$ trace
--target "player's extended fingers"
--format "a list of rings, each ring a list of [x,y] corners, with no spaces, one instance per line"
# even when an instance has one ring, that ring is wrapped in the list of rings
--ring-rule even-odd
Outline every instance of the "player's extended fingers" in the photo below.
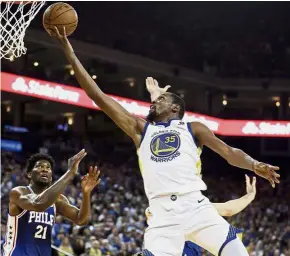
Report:
[[[249,176],[245,174],[246,183],[247,185],[250,184],[250,180]]]
[[[254,176],[252,181],[252,185],[255,186],[256,186],[256,177]]]
[[[65,37],[66,37],[66,28],[67,27],[63,26],[63,31],[61,32],[63,32],[62,36]]]
[[[84,153],[85,153],[85,149],[83,149],[80,151],[71,158],[71,160],[77,159],[76,158]]]
[[[57,37],[60,38],[61,38],[61,36],[57,27],[55,26],[53,27],[55,34],[56,32]]]
[[[154,85],[154,81],[152,77],[147,77],[146,82],[146,83],[150,86]]]
[[[76,154],[74,159],[76,160],[82,158],[83,158],[84,155],[88,153],[84,150],[86,149],[82,149],[79,153]]]
[[[154,85],[157,87],[159,86],[157,85],[159,85],[157,80],[152,78],[153,80]]]
[[[79,151],[76,155],[77,156],[83,154],[85,151],[85,149],[83,149]]]
[[[171,89],[171,85],[167,85],[163,88],[165,90],[163,91],[167,91],[170,87]]]
[[[101,181],[101,179],[98,179],[96,183],[97,186]]]
[[[280,183],[279,179],[277,179],[281,176],[277,177],[279,176],[275,176],[275,173],[272,173],[271,177],[273,178],[271,179],[275,181],[273,182]]]
[[[89,172],[89,176],[94,179],[95,179],[96,173],[95,175],[95,170],[96,166],[92,167],[94,166],[91,166]]]
[[[100,171],[98,170],[97,169],[96,176],[96,178],[97,180],[100,174]]]
[[[279,168],[281,167],[276,166],[270,166],[271,169],[276,171],[281,169]]]
[[[252,183],[252,187],[255,193],[256,191],[256,178],[254,175]]]
[[[99,167],[95,166],[93,171],[94,175],[97,175],[98,168]]]
[[[93,167],[91,166],[90,165],[88,174],[89,174],[90,176],[93,171]]]
[[[74,163],[78,162],[78,160],[80,157],[81,156],[85,153],[84,150],[85,149],[81,150],[80,152],[69,159],[69,162]]]
[[[78,156],[75,160],[76,162],[80,162],[87,154],[87,152],[84,152],[84,153]]]
[[[275,188],[275,184],[274,180],[273,180],[270,178],[268,179],[272,187]]]

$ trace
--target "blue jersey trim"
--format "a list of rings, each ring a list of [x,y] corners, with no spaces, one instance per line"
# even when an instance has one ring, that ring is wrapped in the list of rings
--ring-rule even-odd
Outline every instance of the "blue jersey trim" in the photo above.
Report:
[[[150,122],[146,122],[143,130],[141,134],[141,139],[139,147],[140,147],[145,136],[149,123]]]
[[[199,148],[198,143],[196,137],[195,137],[191,127],[191,123],[189,121],[187,124],[187,127],[189,131],[192,136],[194,142],[197,148],[198,146]]]
[[[238,237],[236,236],[238,233],[242,233],[242,230],[239,229],[231,225],[230,224],[228,235],[225,241],[222,245],[218,253],[218,256],[221,256],[222,251],[227,244],[232,241],[236,239]]]
[[[142,251],[143,255],[146,256],[154,256],[153,253],[152,253],[146,249]]]

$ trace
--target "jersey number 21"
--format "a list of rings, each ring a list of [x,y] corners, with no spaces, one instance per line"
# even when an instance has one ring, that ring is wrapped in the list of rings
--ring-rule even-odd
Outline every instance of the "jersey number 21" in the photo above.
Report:
[[[38,225],[36,228],[37,231],[36,232],[34,237],[40,239],[46,239],[46,237],[47,227],[43,227],[42,225]]]

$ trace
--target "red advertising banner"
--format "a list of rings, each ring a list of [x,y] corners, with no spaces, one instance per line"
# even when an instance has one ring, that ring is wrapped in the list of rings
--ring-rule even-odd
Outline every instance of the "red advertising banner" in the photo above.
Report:
[[[1,90],[7,92],[29,96],[78,106],[88,108],[99,110],[98,106],[90,99],[82,89],[32,78],[1,72]],[[286,137],[290,138],[290,121],[236,120],[229,120],[217,118],[186,111],[184,121],[199,121],[205,124],[216,134],[227,136],[242,136],[271,137]],[[150,104],[148,103],[126,98],[110,95],[115,100],[131,113],[144,118],[148,113]]]

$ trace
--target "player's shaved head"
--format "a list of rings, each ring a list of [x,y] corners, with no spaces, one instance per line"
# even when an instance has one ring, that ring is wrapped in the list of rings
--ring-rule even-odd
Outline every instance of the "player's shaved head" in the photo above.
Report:
[[[153,122],[168,121],[169,119],[176,118],[182,119],[184,117],[185,109],[185,103],[183,99],[174,93],[167,92],[162,94],[153,102],[152,103],[147,119],[149,122]]]

